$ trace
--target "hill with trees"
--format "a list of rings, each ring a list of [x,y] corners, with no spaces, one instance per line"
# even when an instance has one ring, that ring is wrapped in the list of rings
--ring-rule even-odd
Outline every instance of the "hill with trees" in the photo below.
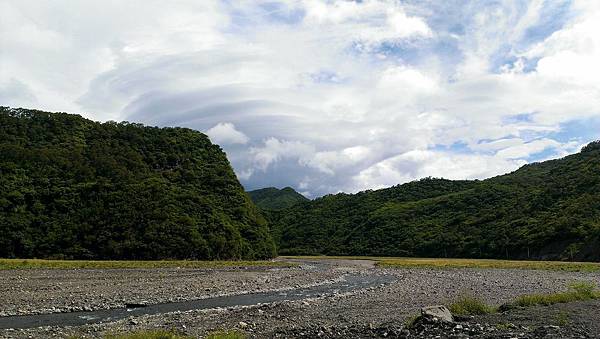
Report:
[[[512,173],[481,181],[455,181],[428,178],[385,189],[351,194],[330,195],[269,214],[273,234],[279,245],[280,254],[371,255],[376,256],[461,257],[475,258],[600,260],[600,142],[594,142],[585,147],[581,152],[561,159],[527,165]]]
[[[77,115],[0,107],[0,257],[108,259],[158,259],[173,258],[196,259],[250,259],[269,258],[275,255],[275,248],[266,223],[239,183],[223,151],[202,133],[184,128],[160,128],[125,122],[94,122]]]
[[[290,187],[286,187],[282,189],[278,189],[273,187],[266,188],[250,191],[248,193],[255,204],[262,209],[267,210],[279,210],[290,207],[300,202],[308,201],[309,199],[300,194]]]

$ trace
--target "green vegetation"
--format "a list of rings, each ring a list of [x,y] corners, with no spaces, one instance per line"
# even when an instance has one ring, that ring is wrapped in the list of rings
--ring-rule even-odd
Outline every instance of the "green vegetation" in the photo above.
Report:
[[[559,303],[565,303],[577,301],[583,301],[596,299],[600,299],[600,291],[596,290],[595,283],[582,281],[573,283],[569,287],[569,291],[547,294],[540,294],[524,295],[519,297],[513,302],[505,304],[499,307],[500,310],[506,310],[515,307],[529,307],[538,305],[542,305],[546,306]],[[471,296],[467,296],[459,299],[448,307],[453,315],[482,315],[496,312],[498,308],[488,305],[480,299]],[[563,323],[568,321],[568,315],[561,314],[558,320]]]
[[[214,332],[210,334],[205,338],[207,339],[243,339],[247,338],[247,336],[241,332],[233,330],[229,330],[231,331],[220,331]]]
[[[549,305],[559,303],[563,303],[596,299],[600,299],[600,291],[596,291],[596,284],[589,282],[577,282],[570,285],[570,289],[564,292],[549,294],[543,294],[527,295],[519,297],[513,302],[502,305],[497,307],[486,304],[483,300],[472,296],[465,296],[458,299],[454,302],[450,304],[449,309],[453,315],[459,316],[485,315],[501,311],[505,311],[515,307],[529,307],[539,305]],[[560,326],[566,326],[569,322],[569,314],[563,311],[558,314],[556,319]],[[421,316],[413,316],[408,318],[405,322],[406,328],[412,328]],[[505,324],[498,324],[497,329],[507,329],[513,325]]]
[[[302,202],[280,211],[274,211],[268,214],[273,235],[279,246],[279,253],[286,255],[343,255],[417,257],[578,260],[600,260],[600,142],[594,142],[585,147],[581,152],[561,159],[527,165],[512,173],[481,181],[455,181],[429,178],[385,189],[358,193],[329,195],[312,201]]]
[[[493,313],[497,310],[495,308],[486,304],[481,300],[477,298],[469,296],[465,296],[450,305],[449,308],[452,314],[457,315],[481,315]]]
[[[110,335],[105,336],[106,339],[193,339],[194,337],[189,336],[177,333],[172,331],[162,330],[154,330],[152,331],[140,331],[129,333],[122,334]],[[215,338],[220,338],[219,336]]]
[[[186,128],[160,128],[125,122],[96,123],[76,115],[0,107],[0,234],[0,258],[107,259],[155,260],[160,259],[258,259],[274,257],[275,249],[265,221],[242,188],[221,148],[212,144],[204,134]]]
[[[365,256],[282,256],[282,258],[293,259],[308,259],[312,260],[327,259],[368,260],[375,261],[377,266],[385,268],[419,268],[448,269],[461,268],[484,269],[521,269],[579,272],[595,272],[600,271],[600,263],[588,262],[539,261],[513,260],[489,259],[468,259],[446,258],[401,258],[387,257]]]
[[[413,328],[417,323],[417,322],[421,317],[421,315],[413,315],[411,316],[405,320],[404,324],[406,328]]]
[[[270,261],[198,261],[185,260],[153,261],[128,261],[124,260],[114,261],[97,261],[75,260],[53,260],[31,259],[0,259],[0,270],[11,269],[34,269],[38,268],[53,269],[120,269],[143,268],[226,268],[249,267],[291,267],[296,265],[293,263]]]
[[[281,210],[292,206],[300,202],[310,201],[308,199],[290,187],[286,187],[281,190],[273,187],[269,188],[266,188],[250,191],[248,193],[255,204],[262,209],[267,210]]]
[[[389,242],[394,238],[386,238],[385,234],[380,234],[378,246],[383,253],[379,253],[377,248],[369,249],[363,248],[363,241],[352,244],[353,240],[368,222],[371,214],[377,210],[393,202],[408,201],[422,199],[463,189],[470,186],[470,182],[465,181],[435,180],[429,179],[377,191],[366,191],[354,195],[342,193],[335,195],[330,195],[307,202],[302,202],[281,211],[272,211],[268,215],[274,237],[279,245],[279,253],[285,255],[341,255],[374,256],[378,255],[393,256],[402,256],[402,253],[395,254],[385,251],[390,246],[397,246]]]
[[[488,259],[446,259],[418,258],[379,258],[377,265],[381,267],[398,268],[444,268],[469,268],[492,269],[521,269],[544,270],[561,271],[584,272],[593,272],[600,271],[600,263],[582,262],[539,261],[504,260]]]
[[[570,320],[570,318],[569,313],[565,311],[561,311],[556,317],[556,320],[559,326],[565,326],[569,324]]]
[[[75,115],[0,107],[0,233],[0,257],[103,260],[121,259],[138,260],[185,259],[196,260],[253,260],[274,257],[276,242],[282,255],[339,255],[505,259],[600,260],[600,142],[591,143],[579,153],[560,159],[525,166],[513,173],[481,181],[455,181],[429,178],[385,189],[351,194],[330,195],[311,201],[289,188],[278,190],[273,188],[244,193],[222,150],[201,133],[186,128],[159,128],[124,122],[97,123]],[[380,265],[393,267],[431,265],[437,263],[412,262],[383,260]],[[566,270],[598,270],[596,265],[552,266]],[[537,268],[541,265],[518,261],[506,267]],[[445,262],[442,267],[473,267],[469,262]],[[249,194],[261,206],[270,226],[250,199]]]
[[[571,285],[570,291],[551,294],[539,294],[527,295],[519,297],[512,305],[517,306],[525,307],[539,305],[550,305],[558,303],[566,303],[576,301],[582,301],[596,299],[600,299],[600,292],[595,290],[596,285],[589,282],[579,282]]]
[[[505,331],[508,330],[512,329],[516,326],[514,324],[505,322],[503,322],[496,325],[495,324],[496,329]]]

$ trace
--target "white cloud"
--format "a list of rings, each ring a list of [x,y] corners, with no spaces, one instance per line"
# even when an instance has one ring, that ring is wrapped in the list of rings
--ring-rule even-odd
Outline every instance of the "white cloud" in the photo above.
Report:
[[[563,29],[555,32],[542,42],[535,45],[522,55],[531,58],[537,57],[541,58],[538,63],[537,73],[549,79],[555,79],[573,87],[591,86],[596,91],[600,91],[600,66],[597,61],[600,57],[600,38],[597,34],[600,30],[600,10],[597,5],[590,2],[578,1],[579,6],[582,13],[580,18],[572,22]]]
[[[572,152],[593,136],[564,131],[567,123],[600,117],[600,26],[600,5],[589,1],[560,2],[511,0],[500,2],[477,1],[453,3],[433,1],[405,2],[378,0],[353,1],[331,0],[261,1],[179,1],[166,5],[158,0],[51,2],[6,0],[0,4],[0,104],[81,113],[91,118],[139,121],[155,125],[184,126],[207,132],[213,141],[223,145],[241,181],[250,188],[291,185],[314,195],[392,185],[428,175],[456,178],[481,178],[511,170],[526,162]]]
[[[358,191],[371,188],[381,188],[391,186],[401,182],[405,182],[429,176],[438,178],[457,179],[479,179],[507,173],[527,163],[523,160],[510,160],[492,156],[480,155],[455,154],[423,150],[414,150],[379,162],[363,170],[352,178],[352,191]]]
[[[528,143],[521,142],[519,145],[514,145],[510,147],[505,148],[501,150],[496,153],[497,156],[503,159],[515,159],[526,158],[532,155],[543,151],[550,148],[557,148],[561,146],[559,142],[549,139],[539,139]]]
[[[118,119],[125,104],[104,106],[96,105],[86,107],[79,104],[78,99],[85,94],[90,83],[101,74],[124,64],[140,64],[165,55],[206,49],[221,42],[218,27],[228,23],[228,17],[221,15],[218,1],[180,1],[166,6],[159,1],[96,1],[74,2],[67,0],[59,0],[43,4],[31,0],[1,1],[0,13],[0,69],[2,77],[11,77],[28,85],[38,99],[36,108],[82,112],[87,116],[102,119]],[[126,101],[134,99],[124,83],[122,93],[110,93]],[[36,103],[22,102],[25,107]]]
[[[249,139],[245,134],[239,131],[235,128],[234,124],[230,123],[219,123],[205,132],[210,138],[213,143],[225,145],[236,144],[244,144],[248,143]]]
[[[304,2],[304,8],[306,12],[304,23],[309,26],[317,25],[329,30],[341,31],[340,28],[347,28],[345,33],[349,38],[363,44],[363,47],[370,48],[375,44],[385,41],[394,41],[410,37],[431,37],[432,31],[422,18],[406,15],[402,8],[388,2],[369,0],[361,2],[337,0],[329,2],[310,0]]]
[[[293,141],[279,140],[275,138],[270,138],[264,141],[264,147],[253,147],[249,150],[253,158],[253,162],[257,168],[265,172],[270,165],[282,159],[293,159],[297,160],[298,164],[302,165],[307,163],[315,152],[312,146],[301,142]]]

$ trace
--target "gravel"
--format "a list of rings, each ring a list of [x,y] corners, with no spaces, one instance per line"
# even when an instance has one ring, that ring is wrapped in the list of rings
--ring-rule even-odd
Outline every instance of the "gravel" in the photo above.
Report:
[[[139,302],[152,303],[228,294],[295,288],[313,284],[330,283],[349,273],[393,275],[397,280],[393,283],[345,293],[296,301],[288,301],[245,307],[182,312],[143,316],[107,323],[68,328],[44,328],[0,331],[0,338],[39,338],[78,335],[85,337],[99,337],[106,333],[159,328],[174,329],[193,336],[201,337],[214,330],[238,329],[253,337],[265,338],[278,337],[334,338],[351,337],[380,337],[385,333],[390,337],[419,337],[417,332],[406,329],[404,324],[424,306],[450,303],[461,296],[470,295],[479,297],[491,304],[500,305],[524,294],[557,292],[566,289],[573,281],[590,281],[600,283],[600,273],[588,273],[495,269],[378,269],[367,261],[332,260],[298,268],[279,269],[225,270],[160,269],[144,270],[38,270],[0,272],[0,296],[4,301],[2,310],[5,314],[49,312],[54,307],[59,310],[70,307],[106,308],[111,307],[123,307],[126,302]],[[470,337],[494,337],[537,338],[535,333],[547,332],[549,336],[585,337],[582,333],[600,338],[600,330],[589,324],[598,322],[600,302],[588,302],[568,311],[579,319],[592,316],[591,321],[578,321],[577,329],[569,330],[543,326],[557,326],[535,308],[530,311],[539,313],[527,316],[527,311],[515,310],[509,314],[470,320],[462,325],[465,330],[434,325],[424,327],[421,334],[451,333],[461,335],[480,325],[484,329]],[[518,324],[519,329],[499,328],[487,324],[503,324],[508,319]],[[517,319],[525,319],[520,323],[509,317],[524,311]]]
[[[338,270],[315,271],[309,267],[302,267],[295,268],[199,269],[44,269],[0,270],[0,297],[3,301],[3,306],[0,310],[0,316],[83,311],[124,307],[128,304],[154,304],[190,300],[225,295],[289,289],[331,283],[341,275]]]

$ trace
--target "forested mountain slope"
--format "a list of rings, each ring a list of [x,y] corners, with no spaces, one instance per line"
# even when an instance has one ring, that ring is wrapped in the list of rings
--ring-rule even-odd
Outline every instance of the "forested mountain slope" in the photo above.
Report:
[[[600,260],[600,142],[595,142],[585,147],[582,152],[561,159],[528,165],[512,173],[482,181],[453,181],[438,179],[426,179],[382,190],[362,192],[354,195],[338,194],[299,204],[270,215],[273,232],[279,244],[281,254],[378,255],[391,256],[464,257],[499,258],[530,258]]]
[[[266,210],[279,210],[290,207],[300,202],[308,201],[309,199],[300,194],[290,187],[286,187],[282,189],[278,189],[273,187],[250,191],[248,192],[253,202],[259,207]]]
[[[88,258],[99,259],[147,259],[184,258],[203,259],[266,258],[274,256],[274,245],[265,222],[240,185],[223,151],[202,133],[184,128],[159,128],[124,122],[97,123],[76,115],[0,107],[0,257]]]

